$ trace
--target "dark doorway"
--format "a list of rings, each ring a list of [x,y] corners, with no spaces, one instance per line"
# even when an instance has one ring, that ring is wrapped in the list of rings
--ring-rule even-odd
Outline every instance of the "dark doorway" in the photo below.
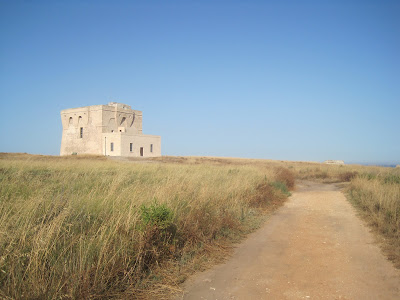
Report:
[[[140,147],[140,156],[143,156],[143,147]]]

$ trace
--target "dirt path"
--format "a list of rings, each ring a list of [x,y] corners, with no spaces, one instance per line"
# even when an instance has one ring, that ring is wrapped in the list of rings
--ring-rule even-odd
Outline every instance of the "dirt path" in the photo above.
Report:
[[[357,217],[355,211],[335,185],[328,185],[305,182],[298,186],[298,191],[294,193],[290,200],[269,219],[263,227],[253,234],[235,250],[234,255],[225,263],[191,278],[184,285],[185,292],[183,299],[340,299],[400,299],[400,274],[383,255],[375,243],[372,235]]]

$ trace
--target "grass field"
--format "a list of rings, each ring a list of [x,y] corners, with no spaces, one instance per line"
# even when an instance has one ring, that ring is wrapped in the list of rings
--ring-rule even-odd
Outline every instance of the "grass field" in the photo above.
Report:
[[[0,154],[0,299],[34,299],[163,298],[179,290],[178,286],[190,274],[226,257],[232,244],[260,225],[267,212],[279,207],[295,187],[294,179],[330,182],[348,182],[347,193],[350,200],[368,222],[385,237],[386,253],[399,266],[400,169],[374,167],[325,165],[316,163],[293,162],[247,159],[190,157],[165,157],[143,160],[111,160],[104,157],[56,157],[21,154]]]
[[[101,157],[71,157],[67,158],[10,154],[1,154],[0,162],[0,298],[56,299],[122,298],[126,297],[149,298],[170,294],[188,274],[226,255],[228,241],[236,240],[241,236],[257,227],[263,216],[263,211],[278,206],[287,198],[288,188],[293,187],[294,179],[287,170],[280,168],[241,164],[220,164],[210,160],[200,164],[168,162],[129,162],[111,161]]]

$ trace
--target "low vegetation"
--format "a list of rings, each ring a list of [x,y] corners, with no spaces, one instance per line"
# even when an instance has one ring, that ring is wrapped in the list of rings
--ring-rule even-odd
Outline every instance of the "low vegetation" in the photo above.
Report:
[[[231,243],[258,226],[266,212],[282,204],[295,184],[293,175],[289,170],[270,166],[208,159],[201,162],[189,161],[160,160],[131,162],[112,161],[101,157],[86,157],[74,156],[70,158],[7,154],[0,154],[0,299],[53,299],[150,298],[159,297],[179,290],[178,284],[184,281],[187,275],[225,257]]]
[[[54,157],[17,154],[0,154],[0,299],[51,299],[146,298],[165,297],[179,291],[179,286],[189,274],[203,269],[228,256],[231,244],[259,226],[267,213],[281,205],[295,187],[295,179],[328,182],[345,182],[348,198],[372,227],[383,237],[386,254],[400,268],[400,169],[346,165],[326,165],[317,163],[291,162],[244,159],[190,157],[166,157],[143,160],[114,161],[101,157]]]
[[[351,201],[360,211],[362,216],[369,224],[373,228],[381,235],[384,250],[390,260],[392,260],[397,268],[400,268],[400,173],[398,168],[393,169],[389,172],[375,174],[373,173],[363,173],[353,178],[348,188],[348,196]]]

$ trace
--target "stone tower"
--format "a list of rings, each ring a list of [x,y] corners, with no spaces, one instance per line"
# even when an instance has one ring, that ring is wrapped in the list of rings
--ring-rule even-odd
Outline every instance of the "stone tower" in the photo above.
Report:
[[[142,111],[132,110],[130,106],[122,103],[111,102],[107,105],[99,105],[68,109],[61,111],[61,117],[63,129],[61,145],[60,155],[83,154],[90,154],[114,156],[141,157],[152,157],[161,156],[161,137],[153,135],[144,135],[142,132]]]

